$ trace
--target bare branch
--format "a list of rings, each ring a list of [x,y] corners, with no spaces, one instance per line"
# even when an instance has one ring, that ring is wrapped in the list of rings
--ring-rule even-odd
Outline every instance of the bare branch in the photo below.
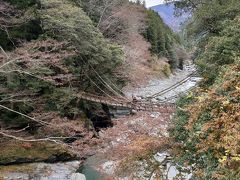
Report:
[[[26,139],[19,137],[14,136],[6,133],[2,131],[0,131],[0,134],[6,137],[14,139],[19,141],[28,142],[35,142],[46,141],[50,141],[55,143],[59,143],[57,144],[61,143],[62,145],[62,142],[57,139],[65,139],[70,137],[52,137],[37,139]]]
[[[14,130],[9,131],[11,130],[5,130],[2,132],[6,132],[17,133],[22,132],[29,128],[30,126],[29,125],[27,126],[26,127],[19,130],[13,131]]]
[[[5,106],[1,105],[0,104],[0,108],[2,108],[9,111],[13,112],[22,116],[36,122],[41,124],[44,125],[49,125],[53,126],[53,124],[45,122],[40,120],[36,120],[36,119],[22,113],[11,109]]]
[[[0,46],[0,50],[3,52],[7,59],[9,59],[9,57],[7,53],[6,53],[2,47],[3,46]]]

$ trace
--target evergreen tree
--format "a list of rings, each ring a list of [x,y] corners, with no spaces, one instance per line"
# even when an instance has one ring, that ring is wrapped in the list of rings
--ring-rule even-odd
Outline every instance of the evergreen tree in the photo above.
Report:
[[[239,89],[240,85],[240,78],[239,74],[240,66],[240,35],[240,0],[231,0],[227,1],[219,0],[202,1],[194,0],[183,0],[176,3],[178,8],[184,11],[188,9],[192,10],[192,18],[188,24],[188,38],[194,38],[193,48],[197,49],[195,59],[199,71],[203,78],[199,88],[191,94],[181,99],[178,104],[179,108],[177,112],[178,117],[174,121],[175,126],[172,131],[172,136],[181,147],[177,149],[178,153],[177,158],[178,163],[194,165],[194,178],[209,179],[240,179],[239,169],[240,165],[240,158],[239,117],[240,93]]]
[[[177,43],[176,36],[172,31],[163,21],[159,15],[155,12],[151,10],[146,10],[147,16],[148,16],[147,27],[146,31],[144,35],[147,40],[151,43],[151,49],[150,49],[152,53],[158,55],[159,57],[163,56],[168,58],[172,69],[177,67],[177,62],[176,55],[174,49],[174,44],[176,44]]]

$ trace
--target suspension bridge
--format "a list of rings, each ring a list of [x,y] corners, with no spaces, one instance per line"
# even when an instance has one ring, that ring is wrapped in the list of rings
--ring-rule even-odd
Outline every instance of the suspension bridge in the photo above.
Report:
[[[111,106],[118,107],[122,107],[132,109],[138,111],[148,111],[164,113],[168,113],[173,112],[175,105],[172,103],[160,103],[162,104],[149,102],[141,101],[128,101],[124,99],[118,98],[120,99],[115,98],[113,99],[101,96],[93,95],[95,94],[90,94],[85,92],[81,92],[76,95],[78,98],[93,102],[104,104]]]
[[[104,104],[115,107],[122,107],[127,108],[138,111],[148,111],[152,112],[169,113],[174,112],[175,108],[175,104],[170,102],[171,99],[177,98],[177,95],[176,95],[169,97],[163,101],[156,102],[152,102],[151,99],[161,96],[177,88],[188,81],[192,77],[197,73],[195,71],[191,73],[186,77],[180,81],[165,89],[159,92],[140,100],[131,99],[133,100],[131,100],[121,94],[124,94],[117,86],[108,79],[106,77],[104,78],[99,75],[92,66],[90,66],[94,71],[98,77],[100,82],[111,92],[115,95],[113,96],[111,95],[98,86],[90,77],[86,75],[89,79],[104,95],[105,96],[99,96],[94,94],[83,92],[79,92],[76,96],[81,99],[93,102]],[[180,94],[187,93],[185,92],[184,92]],[[111,83],[112,85],[109,84]]]
[[[127,98],[124,93],[119,87],[106,77],[104,75],[100,75],[90,63],[85,62],[89,67],[95,74],[97,78],[97,82],[92,79],[88,74],[84,74],[89,80],[98,90],[103,95],[99,95],[88,93],[83,91],[75,93],[74,94],[77,98],[92,102],[104,104],[110,106],[127,108],[132,110],[141,111],[157,112],[164,113],[169,113],[174,112],[175,108],[175,104],[171,101],[186,93],[192,89],[187,90],[186,92],[182,92],[171,96],[166,98],[158,98],[161,97],[169,92],[174,90],[188,81],[196,75],[196,71],[192,71],[191,73],[181,80],[170,86],[152,95],[141,98],[141,100],[131,99]],[[61,78],[65,79],[70,77],[61,76],[60,78],[58,75],[57,79]],[[152,101],[157,98],[160,99],[156,102]],[[100,87],[100,83],[104,88],[104,89]]]

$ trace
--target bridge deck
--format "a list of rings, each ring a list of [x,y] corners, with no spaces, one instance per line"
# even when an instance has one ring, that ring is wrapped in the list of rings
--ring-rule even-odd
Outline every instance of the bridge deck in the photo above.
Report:
[[[175,107],[175,105],[170,103],[158,104],[154,104],[150,102],[146,102],[138,101],[134,102],[125,100],[126,99],[112,98],[108,98],[87,93],[83,92],[85,93],[81,93],[77,94],[77,98],[78,97],[85,100],[99,103],[117,107],[123,107],[136,110],[139,111],[151,111],[165,113],[170,113],[174,111]]]

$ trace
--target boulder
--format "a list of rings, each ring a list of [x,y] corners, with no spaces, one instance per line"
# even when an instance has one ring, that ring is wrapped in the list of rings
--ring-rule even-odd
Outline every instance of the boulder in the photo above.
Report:
[[[170,155],[168,154],[170,153],[164,152],[160,153],[159,151],[158,153],[154,155],[154,158],[157,162],[162,163],[166,160],[167,160]]]
[[[86,180],[86,178],[84,174],[78,173],[73,173],[70,178],[70,180]]]
[[[133,109],[131,111],[132,116],[133,115],[137,114],[137,111]]]
[[[45,162],[49,163],[64,162],[70,161],[78,159],[77,155],[69,151],[69,150],[62,146],[60,146],[50,142],[34,142],[27,144],[23,142],[12,140],[7,140],[9,141],[4,141],[0,143],[0,166],[3,165],[3,166],[10,165],[14,165],[26,163]]]

